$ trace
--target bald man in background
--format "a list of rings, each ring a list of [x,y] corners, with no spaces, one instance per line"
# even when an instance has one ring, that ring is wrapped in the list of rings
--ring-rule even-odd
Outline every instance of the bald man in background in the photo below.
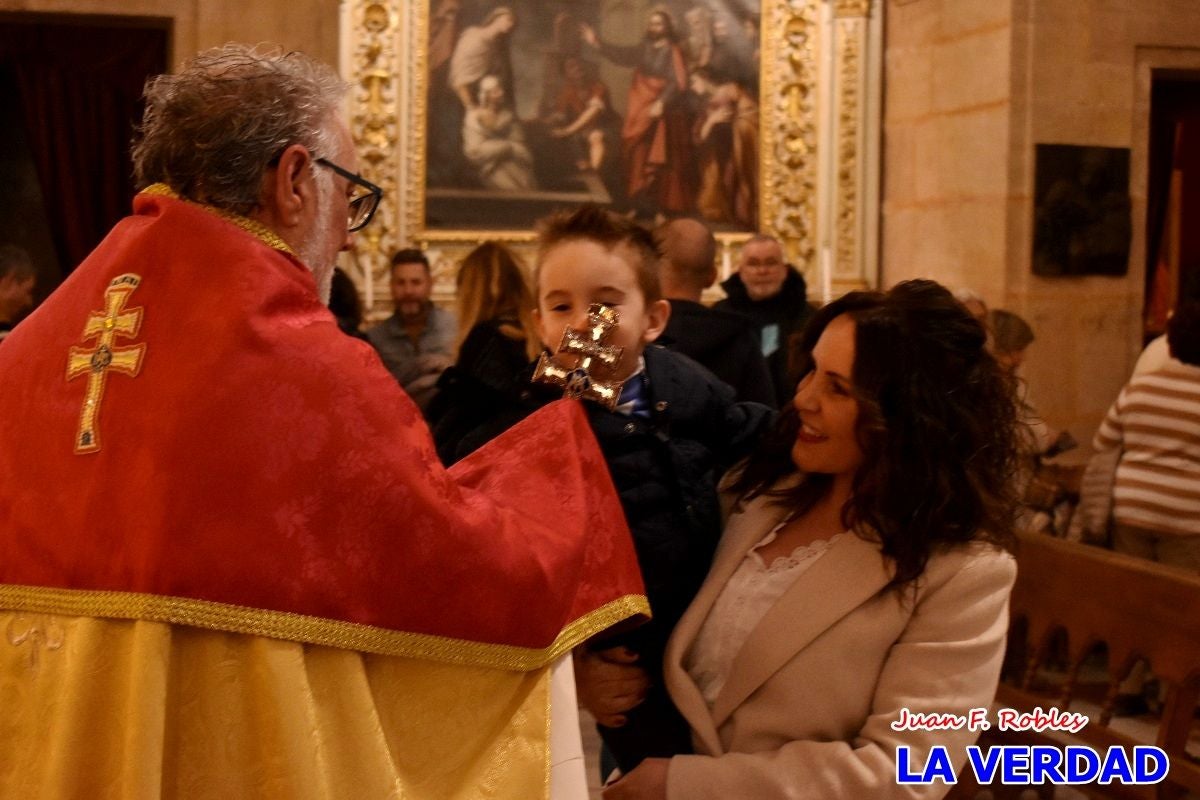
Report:
[[[738,313],[713,309],[701,303],[702,292],[716,281],[717,273],[715,265],[716,241],[710,230],[702,223],[693,219],[681,218],[666,223],[656,231],[656,238],[664,255],[659,271],[663,294],[672,306],[668,324],[659,342],[698,361],[735,390],[739,401],[754,401],[775,406],[774,386],[762,351],[757,326],[750,318]]]

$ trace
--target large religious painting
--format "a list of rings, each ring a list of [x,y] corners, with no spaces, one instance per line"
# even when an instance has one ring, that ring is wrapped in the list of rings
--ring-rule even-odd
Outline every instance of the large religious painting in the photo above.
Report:
[[[687,215],[703,219],[720,233],[756,230],[760,221],[760,3],[756,0],[426,0],[423,37],[428,53],[416,92],[423,94],[424,119],[415,119],[414,139],[424,141],[422,228],[435,235],[437,231],[529,230],[536,219],[555,209],[594,202],[646,222]]]
[[[361,232],[346,260],[374,315],[390,313],[387,293],[389,257],[400,247],[422,247],[431,257],[438,299],[452,297],[458,260],[483,239],[507,240],[528,256],[536,221],[550,211],[592,201],[650,224],[661,218],[686,215],[706,220],[718,235],[722,278],[731,273],[737,249],[755,230],[778,236],[788,262],[805,273],[823,297],[873,284],[877,276],[883,0],[341,0],[343,70],[351,82],[350,119],[363,174],[386,190],[376,221]]]

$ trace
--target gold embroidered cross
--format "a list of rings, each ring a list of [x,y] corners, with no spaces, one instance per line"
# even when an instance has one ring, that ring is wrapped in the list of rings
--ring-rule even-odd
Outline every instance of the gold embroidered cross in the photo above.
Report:
[[[129,297],[140,283],[141,277],[127,272],[113,279],[105,292],[105,311],[90,314],[83,333],[84,341],[99,336],[95,349],[71,347],[69,352],[66,379],[70,380],[85,373],[89,375],[75,446],[75,453],[91,453],[101,449],[97,420],[108,372],[112,369],[132,377],[138,375],[146,347],[145,343],[128,346],[113,346],[117,336],[131,338],[136,336],[140,328],[143,312],[142,307],[124,310]]]

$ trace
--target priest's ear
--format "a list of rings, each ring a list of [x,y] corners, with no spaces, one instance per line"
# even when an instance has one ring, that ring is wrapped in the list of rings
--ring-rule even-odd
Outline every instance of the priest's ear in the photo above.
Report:
[[[265,215],[269,217],[265,222],[279,232],[302,225],[306,208],[310,211],[315,205],[317,194],[313,172],[313,156],[304,145],[293,144],[285,148],[271,167],[264,172],[261,205]]]

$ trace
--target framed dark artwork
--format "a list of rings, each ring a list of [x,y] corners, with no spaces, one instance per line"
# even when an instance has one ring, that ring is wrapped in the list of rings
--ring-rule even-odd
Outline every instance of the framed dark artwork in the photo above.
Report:
[[[1036,144],[1036,156],[1033,273],[1042,276],[1123,275],[1127,273],[1132,229],[1129,191],[1130,149],[1121,148],[1052,144]]]
[[[700,217],[718,232],[739,233],[758,228],[763,181],[760,172],[760,74],[761,10],[758,0],[625,0],[418,0],[425,3],[424,26],[419,29],[426,48],[412,121],[412,140],[423,146],[422,174],[409,177],[419,188],[419,227],[435,236],[486,231],[523,231],[551,211],[592,201],[647,222],[685,215]]]

